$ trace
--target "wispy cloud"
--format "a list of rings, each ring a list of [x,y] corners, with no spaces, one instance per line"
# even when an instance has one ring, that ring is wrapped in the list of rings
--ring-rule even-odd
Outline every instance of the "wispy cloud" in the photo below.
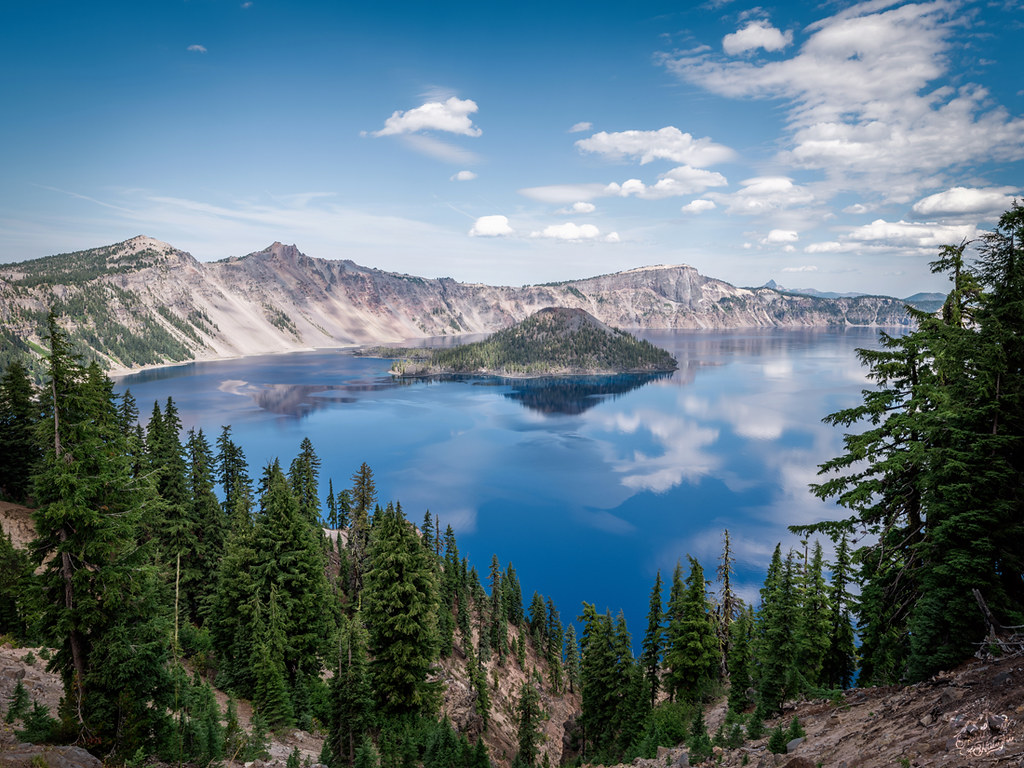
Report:
[[[570,133],[574,133],[585,132],[591,130],[594,125],[590,122],[578,122],[571,127],[568,131]]]
[[[474,172],[469,170],[461,170],[449,178],[453,181],[470,181],[476,179],[478,175]]]
[[[1024,118],[1011,115],[985,88],[971,83],[947,84],[951,40],[962,34],[961,3],[945,0],[891,6],[891,2],[870,0],[808,26],[806,40],[792,56],[764,61],[727,58],[709,51],[666,55],[661,61],[680,78],[723,96],[739,99],[774,99],[785,105],[788,127],[787,144],[775,159],[784,165],[823,172],[826,181],[818,194],[828,197],[842,191],[856,191],[866,198],[906,203],[951,180],[966,166],[991,161],[1014,161],[1024,158]]]
[[[188,46],[186,50],[190,52],[194,52],[206,54],[208,49],[204,46],[199,44],[193,44]]]

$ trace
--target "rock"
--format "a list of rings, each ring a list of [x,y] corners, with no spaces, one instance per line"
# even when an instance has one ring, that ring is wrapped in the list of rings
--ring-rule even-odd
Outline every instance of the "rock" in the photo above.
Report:
[[[1007,715],[988,715],[986,720],[989,730],[994,733],[1001,733],[1006,727],[1008,719]]]
[[[1012,676],[1010,672],[1001,672],[994,677],[992,681],[994,686],[1000,686],[1012,682]]]
[[[659,746],[657,749],[656,759],[661,763],[663,763],[665,758],[670,752],[670,747]]]
[[[689,764],[688,752],[682,752],[676,759],[673,764],[673,768],[688,768]]]
[[[799,737],[791,740],[787,743],[786,748],[786,752],[789,753],[793,752],[797,747],[805,741],[805,737]]]
[[[41,768],[43,764],[49,768],[102,768],[102,762],[84,749],[73,746],[60,746],[26,745],[20,744],[0,754],[0,768]]]
[[[935,721],[930,713],[921,717],[918,722],[921,726],[926,727],[930,726]]]
[[[796,756],[791,759],[782,766],[782,768],[816,768],[816,764],[810,759],[804,756]]]

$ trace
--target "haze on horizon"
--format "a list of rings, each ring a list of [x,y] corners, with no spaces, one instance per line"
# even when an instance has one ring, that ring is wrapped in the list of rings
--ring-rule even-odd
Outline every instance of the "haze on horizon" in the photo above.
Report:
[[[1023,28],[1021,0],[833,3],[810,11],[794,1],[771,6],[714,0],[696,8],[673,3],[379,3],[357,8],[323,1],[229,0],[84,4],[60,0],[3,6],[0,91],[7,118],[0,126],[0,263],[115,243],[145,233],[208,261],[258,251],[274,241],[294,243],[306,254],[423,276],[512,285],[578,278],[653,264],[690,263],[702,273],[743,286],[774,280],[785,286],[898,295],[947,288],[926,266],[940,245],[974,238],[1020,195],[1024,153],[1024,102],[1016,43]]]

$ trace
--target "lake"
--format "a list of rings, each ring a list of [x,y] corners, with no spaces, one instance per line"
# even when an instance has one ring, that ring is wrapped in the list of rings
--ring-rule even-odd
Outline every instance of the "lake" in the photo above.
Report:
[[[399,500],[409,518],[419,524],[427,508],[456,531],[460,550],[485,578],[492,554],[516,567],[527,605],[534,590],[554,599],[564,622],[580,614],[581,601],[594,602],[599,610],[624,611],[636,644],[643,635],[649,593],[658,569],[667,581],[677,560],[697,556],[712,579],[721,550],[723,529],[729,528],[737,561],[736,583],[745,599],[754,601],[775,542],[799,546],[785,526],[835,516],[837,508],[810,495],[818,464],[841,452],[841,432],[820,422],[825,414],[857,403],[868,382],[854,349],[878,346],[876,330],[757,330],[723,332],[651,331],[638,334],[670,351],[680,363],[674,375],[522,380],[395,381],[387,372],[390,362],[333,350],[197,363],[148,371],[117,379],[117,392],[129,387],[146,419],[154,403],[173,396],[185,428],[202,428],[212,444],[227,423],[249,461],[253,478],[277,456],[286,470],[304,437],[310,438],[321,460],[321,492],[331,477],[339,491],[364,460],[373,468],[380,501]]]

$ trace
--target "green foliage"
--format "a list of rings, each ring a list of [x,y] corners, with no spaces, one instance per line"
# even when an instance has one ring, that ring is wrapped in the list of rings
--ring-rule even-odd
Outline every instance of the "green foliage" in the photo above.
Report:
[[[436,620],[438,601],[437,586],[431,555],[423,549],[413,526],[405,519],[400,506],[389,503],[385,511],[375,516],[370,540],[368,562],[363,593],[363,613],[368,631],[372,678],[378,710],[385,714],[400,715],[434,712],[439,702],[437,684],[426,681],[437,655],[438,642]]]
[[[686,743],[689,750],[690,760],[695,763],[699,763],[710,758],[713,748],[712,741],[707,731],[702,708],[698,706],[696,713],[693,719]]]
[[[604,326],[582,310],[550,308],[540,311],[518,324],[493,334],[484,341],[447,348],[407,350],[392,350],[389,356],[400,356],[406,352],[413,362],[405,361],[394,368],[401,373],[420,375],[424,373],[475,373],[481,371],[518,375],[566,372],[588,372],[667,371],[677,368],[676,361],[665,351],[644,340],[640,340],[620,330]]]
[[[806,737],[806,732],[795,714],[790,723],[786,732],[787,743],[795,739]]]
[[[9,724],[13,723],[17,719],[24,719],[29,713],[29,701],[27,692],[20,678],[14,688],[8,706],[5,718],[5,722]]]
[[[14,360],[6,367],[0,380],[0,494],[16,501],[24,501],[29,493],[31,475],[42,456],[42,452],[36,433],[38,418],[38,409],[35,392],[26,366],[19,360]]]
[[[682,589],[678,584],[679,570],[677,566],[673,587],[674,595],[669,604],[666,637],[665,661],[668,668],[667,685],[672,694],[691,701],[699,701],[709,694],[713,684],[718,679],[719,655],[716,627],[707,596],[703,570],[698,561],[689,556],[690,572]]]
[[[51,716],[48,709],[38,702],[33,702],[32,708],[23,718],[23,728],[15,731],[17,738],[22,741],[35,744],[53,743],[59,740],[61,734],[59,721]]]
[[[790,739],[787,735],[787,732],[781,724],[771,731],[767,745],[768,750],[774,754],[785,754],[787,751],[787,745]]]
[[[517,721],[517,744],[518,748],[516,760],[524,766],[535,766],[538,752],[538,746],[541,740],[540,724],[543,714],[540,704],[539,694],[529,681],[525,681],[521,686],[519,700],[516,707]]]

